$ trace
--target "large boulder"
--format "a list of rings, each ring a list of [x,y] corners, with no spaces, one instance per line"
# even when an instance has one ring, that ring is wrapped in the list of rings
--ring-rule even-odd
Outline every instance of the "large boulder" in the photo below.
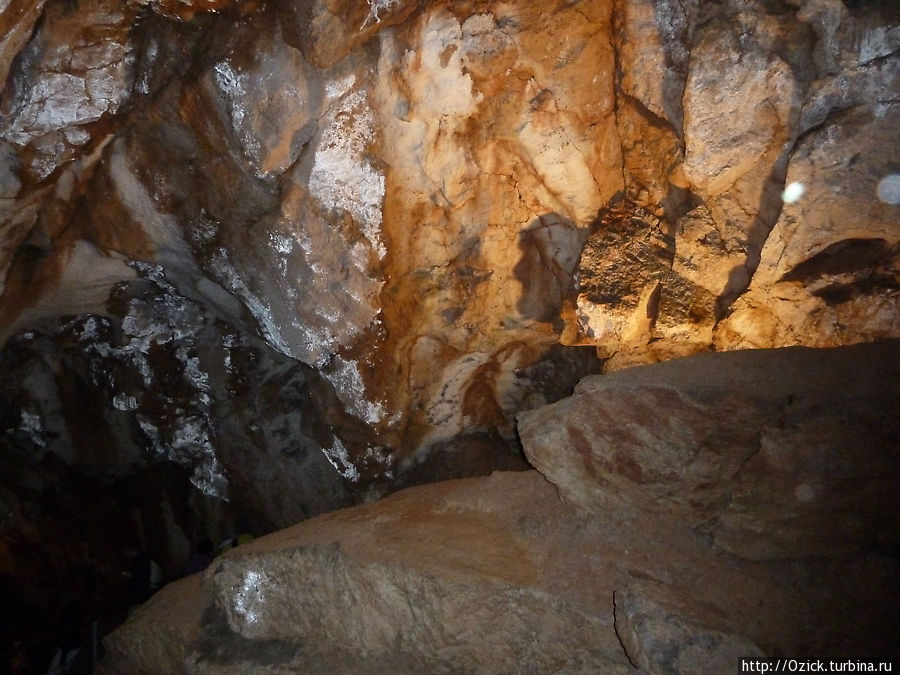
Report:
[[[105,641],[110,655],[103,664],[106,673],[195,672],[223,673],[272,668],[277,672],[300,672],[318,668],[331,672],[463,672],[556,671],[626,673],[632,670],[616,639],[609,603],[611,589],[585,592],[580,586],[546,573],[546,558],[553,557],[573,575],[581,560],[564,554],[563,542],[575,532],[563,529],[567,513],[549,485],[534,472],[499,474],[480,480],[451,481],[402,492],[376,503],[326,515],[236,549],[215,561],[202,580],[203,593],[212,599],[204,616],[195,612],[171,625],[167,615],[181,612],[182,602],[173,597],[187,591],[187,581],[166,589]],[[153,627],[161,620],[180,635],[160,634]]]
[[[717,545],[748,558],[773,558],[804,555],[833,555],[872,545],[900,544],[900,496],[896,489],[900,468],[900,343],[892,341],[823,350],[795,348],[705,354],[583,379],[572,397],[553,405],[519,415],[519,430],[527,457],[569,501],[600,515],[614,511],[676,515],[683,524],[707,533]]]
[[[165,588],[105,640],[104,673],[415,672],[456,673],[503,672],[629,673],[635,664],[650,673],[725,672],[739,656],[846,657],[860,653],[888,656],[897,643],[895,616],[900,563],[894,558],[870,552],[833,560],[749,561],[716,550],[665,513],[634,519],[612,510],[600,517],[571,509],[537,472],[530,471],[444,482],[405,490],[377,502],[327,514],[228,551],[202,575]]]
[[[615,593],[615,622],[616,632],[631,662],[647,673],[693,673],[711,675],[731,671],[741,658],[765,657],[759,647],[744,637],[708,629],[693,623],[677,610],[664,605],[637,589],[628,589]]]

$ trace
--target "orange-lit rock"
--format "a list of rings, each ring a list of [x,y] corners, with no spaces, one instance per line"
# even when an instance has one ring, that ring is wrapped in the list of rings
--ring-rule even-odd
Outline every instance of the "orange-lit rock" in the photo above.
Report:
[[[8,70],[2,96],[0,195],[0,336],[49,325],[66,313],[124,320],[108,289],[136,281],[129,260],[159,265],[178,294],[311,370],[308,395],[316,418],[316,442],[342,482],[386,486],[404,471],[427,476],[491,442],[501,464],[516,454],[514,415],[565,395],[583,375],[708,350],[793,344],[834,345],[897,336],[897,206],[875,200],[871,187],[892,168],[899,19],[888,6],[860,8],[837,2],[773,3],[592,0],[554,6],[487,2],[419,4],[393,0],[242,3],[168,2],[121,6],[86,0],[77,9],[55,0],[45,6],[8,3],[1,64]],[[805,183],[806,194],[791,204],[780,200],[786,180]]]
[[[747,293],[735,302],[730,315],[719,327],[716,342],[725,348],[794,345],[829,346],[896,336],[900,326],[898,291],[898,246],[900,242],[900,216],[897,205],[883,202],[877,195],[879,181],[895,170],[890,140],[900,120],[900,107],[895,103],[859,105],[841,115],[840,124],[826,121],[808,132],[792,153],[786,182],[803,184],[804,192],[795,203],[785,203],[779,219],[762,250],[760,265]],[[895,67],[894,80],[900,82],[900,67]]]
[[[22,550],[1,591],[29,587],[45,609],[64,591],[65,566],[135,542],[131,515],[114,515],[115,543],[85,529],[86,554],[71,515],[113,504],[158,527],[156,542],[168,573],[175,575],[196,531],[226,536],[229,518],[242,513],[262,531],[417,483],[525,467],[515,416],[566,397],[584,376],[706,351],[794,345],[842,345],[900,336],[899,206],[879,182],[896,171],[900,18],[893,3],[831,0],[579,0],[574,2],[358,0],[0,0],[0,508],[0,551]],[[686,625],[728,650],[747,636],[764,650],[798,654],[813,608],[782,629],[797,639],[688,612],[663,623],[641,619],[646,606],[657,619],[682,601],[632,581],[616,609],[630,658],[651,668],[672,666],[644,652],[671,656]],[[808,457],[809,447],[757,453],[733,488],[730,530],[704,533],[733,550],[761,544],[741,536],[758,525],[739,510],[755,498],[797,516],[779,491],[753,492],[772,462]],[[825,461],[840,465],[841,454],[817,435],[792,435],[778,428],[778,443],[822,441]],[[846,579],[887,578],[881,557]],[[821,597],[833,616],[847,616],[843,591]],[[603,638],[617,650],[607,585]],[[730,476],[715,474],[703,489],[721,496]],[[636,566],[635,577],[656,579],[672,569]],[[692,418],[699,425],[722,411],[705,407]],[[736,411],[733,418],[760,426],[769,421]],[[140,498],[129,496],[127,481],[147,486]],[[637,413],[627,405],[609,428]],[[682,408],[666,398],[663,413]]]

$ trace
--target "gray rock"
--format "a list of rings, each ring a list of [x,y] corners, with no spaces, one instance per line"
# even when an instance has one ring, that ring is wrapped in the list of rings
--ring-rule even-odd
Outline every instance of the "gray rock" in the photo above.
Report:
[[[489,478],[448,482],[408,490],[376,503],[320,517],[233,550],[215,561],[203,576],[203,588],[215,598],[203,617],[203,636],[196,634],[196,613],[170,626],[183,646],[165,649],[160,639],[147,637],[148,645],[133,656],[128,651],[180,605],[174,595],[183,592],[184,586],[166,588],[133,619],[106,640],[110,653],[105,672],[179,672],[188,653],[187,672],[288,672],[326,666],[329,672],[592,672],[625,673],[632,671],[615,637],[608,600],[611,589],[608,575],[597,581],[605,589],[599,595],[566,582],[573,574],[545,575],[544,560],[554,555],[556,534],[561,533],[579,552],[586,550],[575,529],[563,526],[568,514],[551,487],[534,472],[495,474]],[[561,568],[573,571],[583,557],[566,553],[559,560]]]
[[[166,592],[157,594],[117,630],[115,639],[103,641],[106,653],[100,672],[109,674],[118,673],[147,674],[165,672],[174,674],[189,672],[185,665],[188,646],[202,634],[203,615],[211,605],[211,597],[197,574],[166,586]],[[145,617],[151,614],[165,616],[165,620],[154,623],[153,630],[145,630],[143,623]],[[161,664],[165,664],[165,670],[159,670]]]

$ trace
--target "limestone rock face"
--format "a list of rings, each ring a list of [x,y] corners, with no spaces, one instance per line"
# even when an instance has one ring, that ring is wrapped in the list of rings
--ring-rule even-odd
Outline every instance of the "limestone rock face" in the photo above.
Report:
[[[820,301],[810,278],[788,284],[767,279],[765,268],[784,259],[785,240],[776,224],[798,209],[823,209],[802,219],[814,231],[832,231],[829,244],[852,238],[856,218],[873,225],[873,238],[880,239],[886,225],[885,253],[890,260],[900,225],[895,205],[879,200],[877,184],[894,170],[887,167],[893,142],[879,130],[893,116],[890,92],[896,88],[898,18],[893,9],[862,13],[841,3],[807,3],[798,11],[742,2],[700,7],[695,3],[625,3],[617,17],[621,28],[616,39],[621,69],[618,124],[623,145],[626,186],[639,207],[659,204],[659,236],[668,236],[674,249],[665,278],[656,270],[640,276],[623,295],[625,301],[610,313],[609,302],[595,303],[596,285],[578,289],[576,344],[596,343],[611,369],[707,349],[712,343],[718,348],[845,344],[897,334],[892,320],[897,314],[896,283],[882,280],[859,296]],[[827,219],[822,190],[854,212],[848,218]],[[853,157],[868,184],[834,168]],[[798,201],[782,202],[782,188],[795,183],[802,185]],[[866,128],[867,139],[852,142],[853,128]],[[616,279],[609,284],[610,297],[621,290]],[[618,248],[608,253],[610,263],[621,254]],[[622,218],[629,218],[634,208],[621,209]],[[642,296],[654,302],[634,303],[633,298]],[[817,174],[835,170],[831,180]],[[593,253],[588,268],[599,261]],[[866,205],[855,210],[857,198]],[[804,261],[816,253],[807,249]],[[839,109],[847,115],[829,115]]]
[[[211,465],[272,523],[343,500],[383,494],[405,476],[438,477],[511,465],[519,458],[514,416],[565,396],[583,375],[702,351],[793,345],[830,346],[897,337],[899,220],[895,163],[900,15],[891,3],[646,0],[584,0],[556,5],[521,2],[416,3],[404,0],[226,1],[9,0],[0,8],[0,342],[32,333],[32,361],[63,353],[58,379],[84,380],[77,368],[121,373],[119,334],[155,345],[152,358],[133,354],[155,383],[186,370],[194,349],[210,378],[228,344],[255,345],[263,355],[227,388],[259,418],[258,429],[283,429],[284,439],[245,442],[251,415],[169,401],[153,407],[158,435],[137,432],[148,419],[137,394],[142,370],[83,394],[107,421],[115,420],[122,455],[140,463],[169,457],[186,418],[205,420]],[[18,400],[0,436],[26,444],[20,409],[41,418],[33,424],[60,434],[50,450],[71,459],[84,454],[60,428],[55,395],[40,405]],[[133,334],[134,307],[155,316],[162,294],[184,299],[185,315],[158,317],[165,330]],[[102,319],[116,339],[89,348],[66,329]],[[202,463],[195,444],[176,459],[193,472]],[[148,264],[165,278],[169,291],[136,272]],[[32,444],[24,454],[36,459],[49,448]],[[190,335],[190,348],[160,335]],[[275,406],[276,381],[289,393]],[[130,287],[128,302],[116,301],[123,283]],[[250,497],[259,480],[269,496]],[[194,398],[204,393],[179,376]],[[73,338],[86,356],[71,356]],[[225,429],[243,439],[229,446]],[[138,407],[115,408],[133,396]]]
[[[876,147],[885,132],[900,123],[900,107],[888,105],[878,112],[866,107],[846,113],[840,128],[812,129],[795,150],[788,172],[788,182],[807,186],[807,197],[795,204],[786,204],[763,250],[762,261],[749,290],[735,305],[734,311],[721,326],[719,342],[730,348],[769,345],[807,344],[813,346],[830,346],[846,342],[878,339],[896,335],[900,318],[896,303],[897,265],[900,236],[896,205],[864,197],[878,191],[879,181],[890,172],[890,160]],[[856,148],[854,155],[837,160],[836,147]]]
[[[701,355],[582,380],[573,396],[554,405],[520,414],[518,427],[528,459],[572,502],[596,513],[626,509],[638,514],[675,513],[688,525],[707,534],[716,545],[744,557],[759,559],[809,555],[836,555],[870,545],[896,545],[900,532],[896,485],[899,429],[895,413],[900,397],[897,385],[899,344],[890,342],[827,350],[785,349]]]
[[[17,63],[10,71],[0,103],[4,121],[0,129],[1,140],[25,151],[20,154],[25,160],[19,179],[44,180],[65,161],[73,159],[92,137],[91,126],[105,115],[114,114],[129,98],[134,57],[128,35],[136,14],[119,3],[97,0],[83,5],[77,11],[63,3],[52,3],[43,10],[40,26],[18,55]]]
[[[900,18],[896,4],[822,0],[580,0],[576,2],[356,0],[0,0],[0,508],[0,536],[35,543],[32,560],[70,521],[35,516],[47,493],[77,512],[80,495],[159,470],[186,482],[184,503],[146,493],[134,508],[174,532],[163,548],[173,575],[195,525],[243,512],[263,531],[420,482],[524,467],[515,416],[566,397],[583,376],[710,350],[843,345],[900,337],[897,143]],[[835,553],[820,533],[836,531],[848,547],[894,545],[890,516],[857,517],[859,503],[889,497],[874,451],[895,441],[895,427],[874,425],[855,403],[833,419],[818,412],[835,409],[788,367],[761,392],[748,372],[743,389],[711,401],[696,380],[622,391],[588,412],[592,382],[563,407],[573,419],[542,431],[522,420],[534,462],[557,479],[563,493],[592,507],[627,504],[638,514],[665,508],[723,549],[751,558]],[[540,651],[547,667],[616,669],[624,663],[607,601],[625,587],[661,607],[682,606],[656,590],[608,583],[596,604],[533,582],[485,574],[472,588],[459,581],[326,547],[297,560],[306,569],[331,559],[351,586],[403,587],[406,597],[429,597],[433,627],[394,605],[367,605],[409,628],[410,641],[395,648],[383,625],[334,619],[334,631],[362,630],[372,653],[401,670],[448,663],[468,634],[439,632],[482,593],[497,604],[477,617],[519,636],[483,663],[511,670],[531,653],[527,634],[545,611],[558,618]],[[226,644],[250,670],[256,643],[264,642],[272,669],[292,661],[295,638],[236,614],[226,586],[253,569],[230,562],[218,572],[216,634],[204,633],[197,651],[168,654],[214,673]],[[634,661],[668,642],[652,637],[690,625],[727,651],[746,637],[761,646],[778,642],[757,627],[729,624],[692,605],[672,625],[642,622],[637,600],[627,612]],[[314,657],[364,670],[368,652],[352,649]],[[841,444],[853,434],[874,439],[847,464]],[[549,446],[581,448],[590,462],[534,448],[543,433]],[[8,585],[35,578],[21,561]],[[561,628],[574,622],[586,628],[573,636]],[[709,417],[745,424],[706,426]],[[281,594],[300,590],[278,579]]]

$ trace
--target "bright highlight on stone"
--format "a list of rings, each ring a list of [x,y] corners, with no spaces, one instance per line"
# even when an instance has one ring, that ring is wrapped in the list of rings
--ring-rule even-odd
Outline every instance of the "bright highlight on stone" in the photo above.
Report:
[[[782,193],[782,198],[785,203],[795,203],[805,194],[806,189],[803,183],[799,182],[792,182],[786,186]]]
[[[883,202],[890,204],[900,204],[900,174],[889,174],[880,181],[877,188],[877,197]]]

